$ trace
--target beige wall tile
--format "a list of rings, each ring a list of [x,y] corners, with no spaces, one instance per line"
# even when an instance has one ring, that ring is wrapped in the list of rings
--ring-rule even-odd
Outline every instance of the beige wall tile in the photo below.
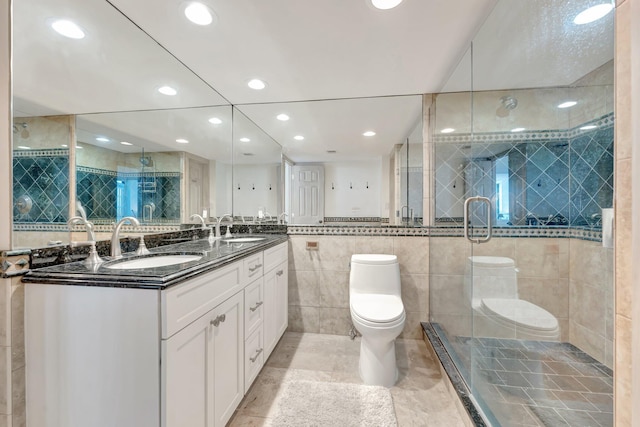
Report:
[[[519,277],[536,277],[559,278],[559,257],[561,246],[560,239],[537,239],[521,238],[516,240],[516,267],[520,269]]]
[[[556,317],[569,318],[569,282],[567,279],[527,278],[518,278],[518,289],[520,299],[528,301],[548,311]]]
[[[359,253],[364,254],[368,253],[379,254],[393,254],[393,237],[363,236],[357,236],[355,239],[355,253]]]
[[[471,254],[471,244],[463,238],[449,237],[431,237],[430,242],[430,249],[431,253],[430,262],[430,273],[438,275],[464,275],[467,259]]]
[[[632,382],[634,361],[632,355],[632,324],[631,320],[621,315],[616,315],[616,322],[615,361],[614,373],[615,421],[615,426],[633,426],[631,416],[633,404],[632,393]]]
[[[621,3],[616,9],[615,22],[615,71],[616,75],[615,94],[616,98],[615,155],[616,160],[627,159],[631,157],[632,140],[631,135],[631,115],[632,111],[631,106],[632,79],[631,70],[631,25],[632,15],[630,2]],[[616,190],[620,188],[616,185]]]
[[[422,313],[428,317],[429,309],[429,276],[425,274],[416,274],[412,275],[401,275],[401,280],[402,300],[404,305],[405,311],[409,311]]]
[[[443,314],[452,315],[469,316],[471,312],[469,295],[464,292],[465,280],[464,276],[457,276],[431,275],[429,286],[431,290],[430,295],[430,314],[437,317]]]
[[[405,326],[403,331],[400,335],[400,338],[409,339],[421,339],[422,335],[422,328],[420,322],[428,320],[425,315],[421,313],[411,312],[406,312],[406,317]]]
[[[570,336],[569,338],[571,343],[602,363],[605,363],[605,339],[600,335],[596,335],[590,330],[573,321],[570,321]]]
[[[11,414],[11,347],[0,346],[0,414]]]
[[[604,338],[605,334],[606,296],[604,291],[598,288],[588,285],[583,284],[583,282],[579,281],[570,280],[570,319],[574,322],[589,330],[591,334]]]
[[[488,242],[473,246],[473,256],[490,256],[507,257],[513,259],[516,257],[515,248],[516,238],[494,238]]]
[[[332,307],[333,308],[349,308],[349,283],[350,273],[341,271],[324,271],[316,273],[319,275],[319,288],[320,298],[319,305],[324,308]]]
[[[11,330],[10,332],[11,324],[11,279],[0,279],[0,346],[11,346]]]
[[[290,236],[289,253],[289,270],[302,270],[306,271],[321,270],[349,271],[349,263],[351,255],[355,253],[355,238],[352,236]],[[306,250],[306,241],[318,242],[318,250]]]
[[[19,278],[15,278],[12,285],[11,306],[11,336],[12,358],[12,369],[14,370],[25,366],[25,352],[24,329],[24,284],[21,283]]]
[[[288,296],[290,305],[308,306],[317,307],[320,305],[320,295],[319,282],[320,277],[319,272],[313,271],[289,271],[289,282],[288,286],[289,292]]]
[[[25,366],[14,370],[12,374],[12,427],[22,427],[26,426],[26,391]]]
[[[631,245],[631,234],[626,230],[632,230],[631,225],[632,216],[631,203],[631,160],[625,160],[616,162],[616,216],[615,220],[616,240],[615,274],[616,288],[616,312],[630,318],[631,314],[632,290],[631,291],[632,275],[632,265],[633,263]]]
[[[429,237],[395,237],[393,240],[393,252],[398,258],[401,274],[429,274]]]
[[[319,309],[319,322],[320,320],[319,331],[321,334],[342,335],[348,335],[352,325],[350,310],[347,308],[323,308],[325,307]]]
[[[288,331],[295,332],[304,332],[319,333],[320,327],[319,308],[315,307],[306,307],[290,305],[288,315],[289,324],[288,327]]]

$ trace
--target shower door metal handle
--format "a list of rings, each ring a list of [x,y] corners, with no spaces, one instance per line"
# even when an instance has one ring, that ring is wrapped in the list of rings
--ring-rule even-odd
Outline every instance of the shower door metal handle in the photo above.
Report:
[[[485,243],[489,241],[492,237],[492,210],[491,201],[488,197],[476,196],[467,198],[464,203],[464,237],[473,243]],[[487,219],[488,224],[487,231],[487,235],[482,238],[472,238],[469,233],[469,208],[472,202],[484,202],[487,206]]]

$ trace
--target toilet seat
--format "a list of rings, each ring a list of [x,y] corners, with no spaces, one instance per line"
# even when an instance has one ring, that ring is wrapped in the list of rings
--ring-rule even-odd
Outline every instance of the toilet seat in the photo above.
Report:
[[[399,297],[394,295],[374,294],[360,294],[352,297],[350,306],[352,314],[365,321],[377,324],[384,324],[393,323],[404,316],[404,307],[402,301]]]
[[[556,331],[559,327],[558,321],[551,313],[540,307],[527,301],[519,299],[489,298],[482,299],[480,309],[487,315],[492,316],[496,316],[521,328],[539,331]]]

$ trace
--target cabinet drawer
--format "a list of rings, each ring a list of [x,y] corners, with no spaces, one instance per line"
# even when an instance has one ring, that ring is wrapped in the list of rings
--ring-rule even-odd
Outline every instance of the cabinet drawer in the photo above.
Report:
[[[264,251],[264,271],[268,272],[280,264],[282,261],[287,260],[288,256],[288,242],[284,242],[276,246],[268,249]]]
[[[249,256],[242,261],[243,262],[244,278],[243,285],[247,286],[246,285],[252,282],[263,274],[263,256],[262,252],[260,252]]]
[[[249,388],[259,373],[263,365],[264,358],[262,330],[259,328],[245,340],[245,369],[244,373],[245,379],[245,395]]]
[[[242,290],[243,266],[242,261],[237,262],[169,288],[161,293],[161,305],[163,313],[162,320],[162,338],[166,339],[185,327],[234,294]]]
[[[263,278],[261,277],[246,287],[244,291],[244,305],[245,327],[245,336],[249,336],[253,331],[262,326],[264,306],[264,293]]]

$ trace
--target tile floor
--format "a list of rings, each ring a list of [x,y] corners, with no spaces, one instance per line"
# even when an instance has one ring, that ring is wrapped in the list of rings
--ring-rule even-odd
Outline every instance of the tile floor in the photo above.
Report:
[[[558,426],[605,427],[613,426],[613,379],[611,370],[576,347],[568,343],[501,339],[456,337],[453,341],[453,346],[464,367],[461,371],[467,382],[471,381],[483,401],[502,426],[537,426],[554,427]]]
[[[229,425],[233,427],[250,426],[272,426],[271,419],[274,414],[278,392],[283,377],[288,373],[298,375],[299,379],[348,383],[361,383],[358,373],[358,364],[360,340],[351,341],[347,336],[286,332],[237,410]],[[395,344],[400,377],[398,383],[390,389],[399,426],[413,426],[428,427],[433,426],[464,427],[462,420],[441,376],[438,362],[432,359],[423,340],[408,340],[398,339]]]

